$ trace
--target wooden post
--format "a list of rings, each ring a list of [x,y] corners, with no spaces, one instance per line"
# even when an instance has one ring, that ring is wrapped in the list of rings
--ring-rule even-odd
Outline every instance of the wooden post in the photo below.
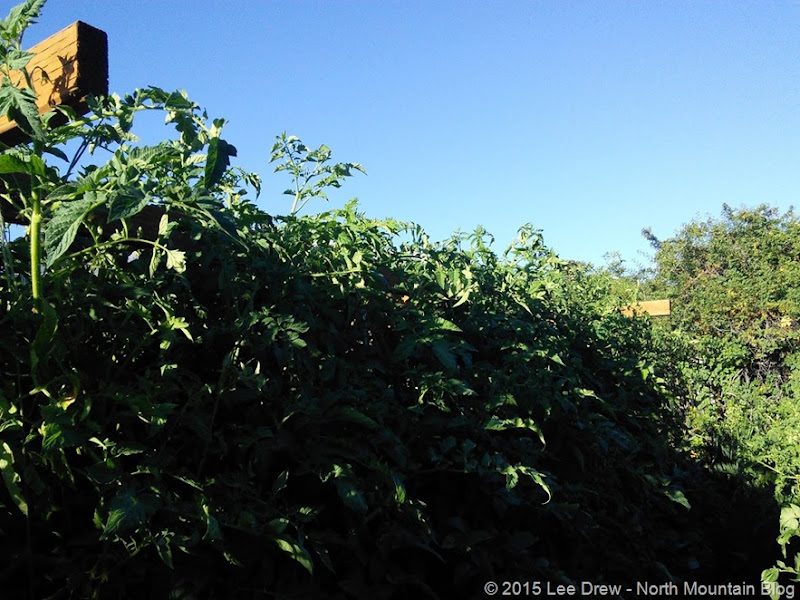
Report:
[[[660,316],[667,316],[671,314],[671,302],[668,298],[664,300],[660,300],[644,301],[629,305],[621,309],[622,314],[629,316],[633,316],[637,314],[648,314],[653,317]]]
[[[44,114],[54,106],[69,105],[81,115],[88,111],[85,100],[88,95],[106,95],[108,91],[108,46],[106,33],[82,22],[77,21],[28,50],[34,55],[26,68],[31,77],[37,97],[37,104],[40,114]],[[15,122],[3,117],[0,121],[0,141],[8,145],[14,145],[27,141]],[[15,74],[21,79],[21,74]]]
[[[86,102],[87,95],[108,95],[108,45],[106,33],[85,23],[77,21],[29,49],[34,55],[26,67],[37,95],[37,105],[40,115],[48,112],[53,106],[62,105],[71,106],[80,116],[89,111]],[[17,126],[16,122],[3,117],[0,120],[0,142],[9,146],[29,142],[28,138]],[[5,223],[25,223],[7,202],[0,200],[0,209]],[[21,74],[11,72],[15,82],[23,79]],[[57,116],[54,124],[66,122],[63,117]]]

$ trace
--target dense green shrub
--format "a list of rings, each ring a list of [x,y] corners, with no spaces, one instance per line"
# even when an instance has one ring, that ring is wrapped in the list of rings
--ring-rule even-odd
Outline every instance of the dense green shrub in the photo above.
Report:
[[[656,241],[656,267],[649,292],[673,298],[673,315],[660,325],[658,335],[678,350],[685,411],[690,447],[718,470],[739,474],[753,484],[773,490],[776,500],[786,507],[783,514],[790,515],[792,504],[800,502],[800,448],[797,433],[800,422],[800,326],[800,222],[791,209],[782,214],[766,205],[735,210],[725,205],[720,219],[690,222],[674,237],[662,242]],[[788,532],[794,529],[789,516],[781,520]],[[782,536],[783,546],[791,538]]]
[[[295,181],[292,215],[266,215],[246,198],[259,179],[229,167],[235,150],[185,95],[152,89],[90,101],[91,114],[54,129],[29,111],[29,100],[3,82],[4,105],[32,133],[32,143],[0,153],[0,167],[12,192],[7,197],[29,220],[28,235],[3,244],[0,296],[0,431],[2,438],[0,505],[0,588],[12,598],[334,598],[483,597],[483,582],[510,580],[622,582],[732,579],[770,564],[762,542],[775,537],[752,511],[753,501],[697,467],[674,447],[678,434],[669,360],[658,351],[646,320],[623,318],[609,289],[611,278],[557,257],[528,226],[504,255],[491,251],[485,231],[433,243],[417,226],[366,218],[352,202],[345,209],[300,217],[295,210],[362,167],[352,162],[328,167],[329,149],[308,150],[297,138],[278,137],[272,157]],[[179,136],[153,147],[137,146],[129,131],[140,110],[164,110]],[[111,154],[75,172],[62,149],[70,139]],[[0,26],[9,47],[43,3],[28,1]],[[150,204],[166,211],[153,237],[137,232],[137,216]],[[749,524],[732,531],[728,522],[746,511]]]

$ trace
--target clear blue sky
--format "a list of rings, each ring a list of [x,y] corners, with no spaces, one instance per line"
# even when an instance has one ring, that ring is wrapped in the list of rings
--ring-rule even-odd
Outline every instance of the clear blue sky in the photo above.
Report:
[[[275,136],[284,130],[314,147],[327,143],[335,160],[361,162],[367,170],[330,195],[332,208],[357,195],[366,214],[418,222],[435,240],[482,225],[497,237],[496,250],[502,250],[526,221],[543,230],[546,243],[562,257],[601,264],[605,253],[618,250],[631,264],[645,260],[650,248],[639,232],[647,225],[663,239],[697,216],[719,215],[722,203],[751,206],[764,202],[787,210],[800,193],[800,3],[787,1],[610,1],[262,0],[48,0],[39,23],[25,34],[28,47],[78,19],[108,32],[110,52],[110,89],[123,94],[148,85],[184,90],[213,116],[228,119],[225,138],[239,149],[236,165],[261,173],[266,185],[258,205],[269,212],[285,214],[290,207],[285,174],[273,174],[267,158]],[[151,121],[137,131],[153,143],[172,132]],[[321,202],[305,211],[328,208]]]

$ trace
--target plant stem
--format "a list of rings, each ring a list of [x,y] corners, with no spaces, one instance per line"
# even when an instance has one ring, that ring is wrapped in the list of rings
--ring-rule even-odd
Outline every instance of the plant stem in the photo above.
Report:
[[[297,209],[297,205],[300,199],[300,191],[296,192],[294,201],[292,206],[291,213],[293,215],[296,213]]]
[[[292,216],[296,213],[298,202],[300,201],[302,189],[299,182],[299,171],[297,166],[292,156],[291,160],[293,163],[295,175],[295,196],[291,211]]]
[[[86,139],[84,139],[73,157],[67,170],[64,176],[64,179],[67,180],[71,174],[73,170],[89,146],[90,142]]]
[[[40,270],[41,254],[41,242],[40,237],[42,216],[41,207],[41,192],[34,186],[32,193],[32,213],[30,223],[30,237],[31,277],[32,298],[37,305],[41,297],[41,274]]]

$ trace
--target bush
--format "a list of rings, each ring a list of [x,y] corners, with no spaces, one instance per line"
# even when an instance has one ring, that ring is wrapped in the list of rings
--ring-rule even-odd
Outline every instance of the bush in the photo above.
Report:
[[[800,452],[797,439],[800,341],[800,236],[800,224],[792,209],[782,214],[767,205],[736,210],[724,205],[721,218],[688,224],[673,238],[657,243],[656,266],[651,292],[673,297],[673,315],[658,334],[681,348],[680,379],[686,384],[684,406],[691,448],[717,470],[738,474],[752,484],[772,491],[786,514],[800,499]],[[782,538],[784,555],[790,535]]]

